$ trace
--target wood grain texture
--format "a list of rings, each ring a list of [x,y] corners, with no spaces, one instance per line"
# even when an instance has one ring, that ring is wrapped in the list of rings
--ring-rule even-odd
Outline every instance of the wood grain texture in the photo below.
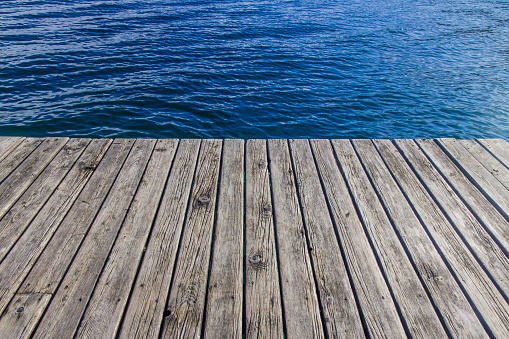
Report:
[[[397,234],[407,251],[410,258],[428,293],[451,336],[457,338],[470,338],[487,337],[487,335],[465,296],[446,265],[415,214],[383,161],[388,163],[392,161],[391,156],[398,156],[397,152],[393,155],[385,151],[382,147],[388,141],[380,140],[374,140],[384,160],[376,154],[371,146],[360,149],[358,153],[362,159],[366,171],[383,204]],[[365,152],[370,152],[370,156],[363,156]],[[408,171],[402,174],[411,175]],[[395,170],[401,172],[397,166]],[[366,219],[366,223],[371,222]]]
[[[477,139],[478,142],[484,147],[500,161],[507,167],[509,167],[509,143],[502,139]]]
[[[313,272],[309,255],[304,226],[298,199],[293,171],[287,141],[283,140],[268,140],[270,167],[277,240],[284,311],[284,315],[286,322],[286,335],[290,338],[323,338],[324,336]]]
[[[223,158],[220,181],[219,193],[213,250],[206,308],[205,330],[204,336],[208,338],[237,338],[242,337],[243,271],[244,185],[244,140],[238,140],[226,139],[223,146]]]
[[[481,164],[462,146],[458,140],[452,139],[437,139],[438,144],[447,152],[449,156],[453,158],[456,164],[463,170],[465,175],[469,178],[498,209],[503,214],[505,218],[509,220],[509,196],[507,188],[505,187]]]
[[[459,140],[459,142],[469,153],[473,155],[475,159],[487,169],[492,175],[496,177],[498,181],[508,189],[509,189],[509,169],[506,167],[497,159],[478,143],[472,140]]]
[[[323,315],[325,319],[325,328],[329,337],[334,338],[364,338],[364,332],[352,289],[331,218],[328,212],[328,206],[322,189],[319,175],[314,163],[313,155],[308,140],[298,139],[291,139],[290,145],[298,191],[302,208],[305,226],[308,234],[311,259],[313,263]],[[333,155],[329,148],[329,155]]]
[[[199,338],[201,334],[209,265],[218,181],[220,167],[222,144],[221,140],[203,140],[201,146],[188,212],[185,224],[171,290],[168,300],[166,314],[169,314],[164,319],[162,331],[162,338]]]
[[[75,202],[26,278],[17,293],[10,302],[9,309],[15,309],[17,299],[32,295],[47,295],[29,308],[25,308],[24,313],[26,330],[19,334],[18,338],[28,338],[38,322],[56,290],[89,228],[103,201],[118,173],[134,141],[126,139],[114,141],[101,161],[100,154],[110,145],[111,139],[92,141],[103,146],[97,150],[97,160],[101,162],[88,167],[92,170],[94,165],[98,165]],[[5,319],[0,318],[0,329]]]
[[[153,338],[158,336],[163,318],[170,282],[187,206],[196,165],[200,144],[200,140],[182,140],[179,144],[173,165],[153,228],[152,234],[147,245],[135,285],[133,289],[119,336],[121,338]]]
[[[465,175],[461,171],[445,153],[440,148],[433,140],[416,140],[416,142],[433,164],[434,166],[461,197],[470,209],[483,224],[487,230],[498,242],[503,249],[508,253],[509,251],[509,223]]]
[[[1,165],[1,161],[14,149],[26,139],[23,137],[0,137],[0,167]]]
[[[149,234],[166,182],[178,141],[170,138],[170,140],[158,140],[151,157],[118,236],[107,262],[96,285],[93,293],[76,334],[76,338],[98,338],[102,337],[113,338],[116,333],[134,280],[147,238]]]
[[[412,287],[418,286],[409,271],[404,269],[405,265],[405,257],[398,251],[394,240],[388,244],[380,244],[380,238],[387,242],[393,237],[387,228],[390,227],[381,210],[375,193],[363,171],[362,166],[349,140],[333,140],[332,144],[340,167],[344,176],[344,180],[338,168],[334,168],[332,163],[323,171],[322,178],[327,173],[328,179],[324,181],[326,192],[336,220],[355,286],[357,295],[370,335],[374,337],[401,337],[406,336],[403,324],[413,336],[422,337],[424,333],[440,333],[440,328],[434,322],[433,314],[425,305],[425,297],[418,298],[419,290],[411,291]],[[393,287],[394,300],[377,263],[377,259],[372,250],[369,240],[370,235],[389,283],[393,283],[398,280]],[[414,304],[419,305],[419,301],[423,303],[425,307],[418,307],[423,314],[419,320],[409,307]],[[400,303],[399,305],[403,318],[398,315],[395,302]],[[359,209],[360,215],[356,215],[354,201]],[[424,329],[426,321],[430,323],[429,330]],[[367,235],[361,220],[365,220]],[[350,199],[348,186],[352,195]]]
[[[4,159],[0,163],[0,183],[2,183],[17,166],[29,155],[43,142],[43,138],[26,138],[12,151],[5,155]]]
[[[505,300],[458,235],[452,226],[428,193],[418,180],[403,158],[397,151],[393,151],[393,161],[386,162],[389,169],[419,216],[425,228],[446,261],[459,282],[491,331],[496,337],[504,337],[508,335],[508,306]],[[438,275],[438,279],[443,278]]]
[[[283,324],[279,277],[275,244],[273,213],[273,207],[270,189],[266,140],[247,140],[246,145],[246,190],[245,268],[245,334],[246,338],[283,338]]]
[[[40,305],[46,305],[51,298],[51,294],[44,294],[37,293],[33,294],[17,294],[9,306],[2,315],[0,319],[0,338],[10,339],[29,338],[38,320],[42,315],[44,308]]]
[[[31,221],[50,197],[53,192],[81,154],[90,140],[88,139],[73,139],[56,155],[54,160],[49,164],[9,210],[0,221],[0,261],[2,260],[27,227]]]
[[[502,291],[506,298],[509,292],[509,260],[504,253],[479,222],[463,203],[453,190],[447,183],[419,149],[417,145],[411,140],[399,140],[396,141],[401,153],[407,158],[414,171],[419,177],[433,196],[436,202],[440,205],[443,212],[448,215],[449,219],[465,243],[477,257],[478,260],[482,263],[484,268],[493,279]]]
[[[36,217],[5,258],[0,265],[0,312],[3,311],[18,288],[43,250],[64,216],[76,198],[89,176],[89,172],[80,167],[80,163],[76,163],[66,176],[62,182],[45,205],[39,212]],[[81,153],[84,147],[88,144],[88,140],[78,139],[73,139],[61,150],[65,153],[69,153],[75,155]]]
[[[138,139],[135,143],[111,190],[67,273],[39,325],[33,338],[68,338],[73,336],[75,332],[93,290],[129,207],[151,154],[156,140]]]
[[[47,138],[8,176],[0,185],[0,216],[1,218],[37,177],[60,150],[64,146],[68,140],[67,138]],[[29,150],[31,145],[27,145]],[[17,158],[12,160],[18,160]]]
[[[115,141],[107,140],[103,141],[104,150],[109,146],[106,153],[101,160],[99,151],[96,163],[89,166],[89,170],[93,170],[92,176],[88,181],[80,194],[23,283],[18,292],[23,294],[38,293],[54,294],[64,275],[80,246],[123,164],[135,140],[124,139]]]
[[[446,334],[425,290],[393,228],[379,200],[375,191],[362,167],[361,162],[351,153],[350,162],[346,163],[340,162],[342,167],[349,169],[343,172],[349,174],[348,181],[364,223],[366,231],[369,237],[375,253],[377,254],[387,282],[392,292],[394,299],[398,306],[408,331],[414,338],[445,337]],[[363,163],[367,167],[377,160],[378,154],[369,140],[356,140],[354,144]],[[350,145],[350,152],[354,152]],[[374,170],[379,170],[377,165]]]

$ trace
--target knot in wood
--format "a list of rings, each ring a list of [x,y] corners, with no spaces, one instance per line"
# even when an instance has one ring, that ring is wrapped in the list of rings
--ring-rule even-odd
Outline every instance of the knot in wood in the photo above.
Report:
[[[266,161],[264,160],[260,160],[259,163],[259,167],[262,168],[266,166]]]
[[[206,195],[203,195],[198,198],[199,203],[205,205],[209,203],[210,201],[210,197]]]
[[[263,206],[263,210],[266,212],[271,212],[272,210],[271,204],[269,203],[265,203]]]
[[[249,262],[254,265],[260,264],[262,260],[262,258],[260,254],[253,254],[249,256]]]
[[[23,312],[24,311],[24,307],[20,307],[16,309],[16,313],[18,313],[18,314]]]

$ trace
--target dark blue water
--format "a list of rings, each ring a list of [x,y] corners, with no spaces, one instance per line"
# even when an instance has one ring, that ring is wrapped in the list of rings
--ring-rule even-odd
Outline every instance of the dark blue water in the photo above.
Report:
[[[266,1],[128,1],[5,1],[0,1],[0,135],[123,137],[232,137],[244,138],[291,137],[336,138],[501,137],[509,140],[509,2],[500,0],[432,0]]]

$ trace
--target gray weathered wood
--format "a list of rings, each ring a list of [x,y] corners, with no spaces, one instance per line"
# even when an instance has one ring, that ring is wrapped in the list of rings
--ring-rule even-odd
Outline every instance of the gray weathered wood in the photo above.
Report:
[[[53,192],[70,169],[90,141],[89,139],[71,139],[63,149],[57,154],[53,160],[42,172],[37,178],[9,210],[0,221],[0,261],[2,260],[27,227],[31,221],[50,197]]]
[[[220,166],[222,145],[221,140],[204,140],[202,142],[187,216],[184,228],[171,289],[167,305],[166,316],[163,321],[162,338],[174,338],[178,337],[195,338],[200,337],[203,318],[211,246],[218,181]]]
[[[464,241],[476,255],[478,260],[482,263],[485,269],[492,277],[502,290],[506,297],[509,295],[509,260],[503,252],[475,217],[468,209],[447,183],[419,149],[417,145],[411,140],[398,140],[397,144],[402,154],[407,158],[415,172],[421,179],[442,209]],[[394,147],[391,143],[387,147]]]
[[[185,215],[186,207],[188,202],[200,144],[200,140],[181,140],[179,145],[152,232],[145,253],[130,299],[120,333],[120,338],[152,338],[157,337],[161,326],[173,268]]]
[[[376,337],[401,337],[405,335],[401,322],[413,337],[440,336],[444,334],[438,319],[427,298],[423,289],[390,224],[351,144],[348,140],[333,140],[332,143],[340,166],[344,175],[343,179],[338,168],[334,168],[332,159],[327,159],[328,167],[320,171],[324,180],[328,198],[335,216],[336,222],[342,233],[341,237],[348,257],[360,305],[371,336]],[[376,254],[392,294],[384,285],[384,278],[378,269]],[[402,319],[398,317],[394,303],[398,306]],[[360,215],[356,214],[354,202],[358,207]],[[349,188],[353,198],[349,197]]]
[[[25,139],[24,137],[1,137],[0,140],[0,164],[3,159]]]
[[[505,166],[477,142],[472,140],[459,140],[459,143],[473,155],[477,160],[481,164],[494,176],[509,190],[509,169]]]
[[[324,336],[313,272],[307,246],[306,236],[297,195],[294,176],[287,141],[283,140],[268,140],[270,167],[277,240],[284,311],[284,315],[286,322],[286,335],[290,338],[323,338]]]
[[[131,151],[111,190],[68,271],[39,325],[33,338],[69,338],[73,336],[102,269],[137,188],[154,146],[155,140],[140,139],[136,141]]]
[[[150,231],[168,175],[177,144],[177,140],[158,140],[144,175],[138,188],[113,248],[109,256],[108,261],[102,272],[82,319],[76,335],[77,338],[113,338],[116,333],[132,286],[148,235]]]
[[[328,207],[322,189],[318,172],[315,166],[312,152],[308,140],[298,139],[290,141],[291,152],[302,210],[309,241],[311,259],[313,263],[323,315],[328,336],[332,338],[364,338],[364,332],[352,289],[331,218],[328,212]],[[372,277],[371,272],[364,275],[368,279],[360,279],[356,281],[369,281],[362,289],[371,289]],[[386,290],[386,286],[377,267],[376,259],[372,256],[372,262],[376,268],[379,280]],[[398,322],[398,318],[393,304],[388,308],[393,311],[394,318],[388,320]],[[392,313],[378,310],[378,316]],[[338,230],[341,236],[348,236],[343,229]],[[402,327],[400,333],[404,334]],[[333,154],[329,148],[329,154]],[[377,291],[376,287],[371,291]]]
[[[485,195],[492,203],[496,205],[501,213],[509,220],[509,197],[508,190],[481,164],[460,144],[458,140],[452,139],[438,139],[437,141],[463,170],[467,176]]]
[[[43,141],[15,170],[4,180],[0,186],[0,217],[3,216],[12,205],[37,177],[64,145],[69,140],[66,138],[48,138]]]
[[[240,140],[225,139],[223,147],[223,157],[220,182],[213,252],[211,263],[211,271],[208,290],[208,299],[206,304],[205,337],[210,338],[237,338],[242,337],[243,270],[244,184],[244,142]]]
[[[509,167],[509,143],[502,139],[476,139],[482,145],[492,154],[507,167]]]
[[[463,173],[456,166],[452,161],[440,148],[434,141],[427,139],[425,140],[416,140],[416,142],[433,163],[435,167],[462,198],[472,211],[504,249],[509,253],[509,223]]]
[[[7,178],[12,171],[29,155],[43,142],[43,138],[26,138],[12,151],[5,155],[4,159],[0,163],[0,183],[6,178]]]
[[[17,294],[9,306],[5,311],[0,319],[0,337],[6,339],[10,338],[14,339],[25,338],[29,338],[38,320],[43,315],[44,307],[40,305],[46,305],[51,300],[51,294],[29,293],[31,294]]]
[[[388,141],[376,140],[376,144],[380,147],[384,160],[377,154],[370,141],[363,145],[358,140],[355,145],[359,150],[358,154],[361,158],[364,166],[375,188],[402,243],[406,248],[415,268],[421,279],[451,336],[457,338],[475,338],[487,336],[469,303],[432,242],[429,238],[405,197],[392,177],[384,162],[392,161],[391,154],[381,148]],[[402,174],[412,175],[408,171]],[[366,217],[365,222],[372,222]],[[394,169],[399,171],[399,167]]]
[[[388,167],[422,221],[424,226],[457,278],[458,282],[462,285],[478,312],[482,315],[484,320],[494,335],[498,337],[505,337],[509,334],[508,330],[509,326],[509,307],[502,296],[466,246],[428,193],[415,176],[400,154],[393,149],[391,161],[386,161]]]
[[[16,300],[26,298],[30,301],[36,300],[28,296],[33,295],[37,296],[41,295],[45,296],[29,308],[25,308],[24,313],[26,330],[19,334],[18,338],[28,338],[35,327],[55,292],[78,248],[87,232],[105,197],[117,175],[134,141],[133,139],[118,140],[111,145],[72,207],[33,267],[9,305],[9,309],[14,309],[16,305]],[[0,317],[0,338],[10,332],[9,325],[4,327],[4,323],[11,321],[8,317]],[[111,140],[93,141],[98,142],[105,148],[110,144]],[[101,148],[97,155],[99,161]],[[94,164],[90,164],[89,168],[93,169]]]
[[[246,338],[283,338],[283,324],[281,299],[274,229],[272,200],[270,189],[266,140],[247,140],[246,145],[246,196],[245,221],[246,225],[245,236],[245,320]]]
[[[39,256],[43,250],[63,218],[73,203],[82,188],[90,176],[91,171],[84,168],[88,165],[86,160],[82,162],[77,161],[48,201],[40,211],[0,265],[0,312],[3,311]],[[88,140],[81,141],[76,139],[69,142],[64,149],[64,152],[75,153],[77,148],[81,149],[86,146]],[[95,152],[87,152],[81,156],[94,165],[96,155]]]

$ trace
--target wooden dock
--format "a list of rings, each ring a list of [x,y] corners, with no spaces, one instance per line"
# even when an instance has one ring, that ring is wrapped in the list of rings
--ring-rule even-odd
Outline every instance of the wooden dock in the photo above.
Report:
[[[466,338],[509,338],[509,144],[500,139],[466,140],[195,140],[26,138],[0,137],[0,338],[359,338],[363,337]]]

